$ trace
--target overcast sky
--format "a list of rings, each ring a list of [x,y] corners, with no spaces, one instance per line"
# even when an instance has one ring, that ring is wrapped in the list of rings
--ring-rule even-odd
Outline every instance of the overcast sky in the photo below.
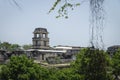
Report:
[[[48,32],[49,32],[50,44],[51,46],[62,45],[78,46],[82,46],[84,47],[89,45],[89,15],[90,17],[89,10],[89,5],[88,0],[81,5],[81,6],[76,8],[74,11],[70,11],[69,14],[69,18],[67,19],[62,18],[56,19],[55,16],[57,15],[57,11],[56,10],[49,14],[47,14],[49,10],[52,6],[55,0],[17,0],[22,9],[20,9],[13,4],[10,0],[0,0],[0,41],[2,42],[6,41],[12,43],[16,43],[21,45],[26,44],[32,44],[32,40],[33,34],[34,29],[39,27],[46,28],[47,28]],[[104,36],[103,34],[105,46],[106,47],[114,45],[120,45],[120,0],[105,0],[105,19]]]

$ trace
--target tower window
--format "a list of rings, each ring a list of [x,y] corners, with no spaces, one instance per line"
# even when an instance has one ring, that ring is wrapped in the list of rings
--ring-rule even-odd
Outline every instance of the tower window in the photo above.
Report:
[[[39,36],[39,34],[36,34],[37,39]]]
[[[47,37],[46,36],[46,34],[43,34],[43,38]]]

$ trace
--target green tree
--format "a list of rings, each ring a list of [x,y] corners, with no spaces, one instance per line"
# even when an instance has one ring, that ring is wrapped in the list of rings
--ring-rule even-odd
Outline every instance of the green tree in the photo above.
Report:
[[[50,75],[49,80],[83,80],[81,76],[79,74],[75,73],[74,72],[72,68],[68,68],[60,69],[56,69],[52,68],[54,69],[50,69]]]
[[[32,48],[32,45],[31,44],[27,45],[28,44],[24,45],[23,44],[23,49],[26,50]]]
[[[112,70],[114,77],[115,75],[115,80],[119,80],[119,78],[118,78],[120,75],[120,49],[119,49],[112,58],[112,64],[113,72]]]
[[[46,69],[37,64],[34,63],[33,60],[29,60],[26,56],[13,56],[12,58],[11,56],[10,62],[4,66],[3,66],[1,70],[0,77],[2,80],[47,80],[48,79],[49,71]]]
[[[0,49],[2,49],[2,42],[0,40]]]
[[[109,59],[105,52],[104,51],[92,48],[89,48],[81,50],[80,54],[77,55],[77,57],[76,61],[72,63],[72,67],[73,67],[75,72],[79,74],[83,77],[84,77],[84,80],[109,80],[110,78],[109,79],[109,74],[107,73],[107,69],[109,65]]]
[[[1,45],[1,49],[3,49],[9,51],[11,46],[12,45],[8,42],[5,42],[1,43],[0,47]]]
[[[7,50],[5,51],[10,51],[21,50],[21,49],[20,45],[16,44],[12,44],[8,42],[2,42],[4,43],[0,42],[0,49]]]
[[[21,50],[20,45],[16,44],[11,44],[10,49],[10,51],[14,51]]]

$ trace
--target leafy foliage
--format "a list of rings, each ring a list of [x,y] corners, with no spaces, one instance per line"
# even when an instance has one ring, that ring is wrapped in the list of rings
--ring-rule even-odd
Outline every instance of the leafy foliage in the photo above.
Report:
[[[16,44],[11,44],[8,42],[2,42],[4,43],[0,43],[0,49],[2,49],[8,51],[21,50],[21,49],[20,45]]]
[[[92,48],[88,48],[80,51],[80,53],[75,57],[77,57],[75,61],[72,62],[70,68],[56,69],[58,68],[49,68],[43,67],[38,64],[36,64],[33,62],[34,61],[29,59],[25,56],[12,56],[10,60],[10,62],[3,66],[2,66],[0,74],[0,79],[5,80],[112,80],[112,76],[109,73],[108,69],[111,65],[110,64],[110,58],[104,51]],[[114,64],[112,65],[113,69],[113,74],[116,75],[116,74],[119,75],[120,68],[119,64],[120,60],[120,54],[118,54],[116,53],[115,57],[113,57],[112,61]]]
[[[11,44],[10,49],[10,51],[21,50],[20,46],[17,44]]]
[[[49,13],[54,10],[57,6],[59,4],[62,2],[63,3],[59,9],[58,10],[58,16],[56,16],[56,18],[63,17],[67,19],[68,17],[68,9],[71,9],[72,10],[76,7],[80,5],[80,3],[73,3],[69,0],[56,0],[56,3],[55,1],[52,7],[49,11]]]
[[[118,76],[120,76],[120,48],[115,54],[112,59],[112,64],[113,72],[112,70],[114,77],[115,75],[115,80],[119,80]]]
[[[6,50],[10,50],[11,44],[7,42],[4,42],[0,44],[0,48]]]
[[[27,45],[28,44],[24,45],[23,44],[23,49],[26,50],[31,48],[33,46],[31,44]]]
[[[108,60],[105,52],[100,50],[91,48],[86,48],[88,49],[81,50],[80,54],[77,55],[77,60],[73,63],[72,64],[73,68],[76,68],[74,69],[76,73],[78,73],[82,76],[83,76],[85,80],[88,80],[86,79],[91,80],[109,80],[109,76],[107,72],[107,69],[109,62]]]
[[[64,68],[66,69],[62,69],[60,70],[54,69],[53,71],[53,68],[51,72],[50,70],[51,74],[51,75],[49,79],[52,80],[82,80],[82,78],[79,74],[75,74],[72,68]]]
[[[6,65],[2,67],[2,72],[1,70],[0,76],[2,80],[39,80],[39,79],[43,80],[47,80],[49,71],[46,69],[37,64],[35,64],[31,59],[30,61],[27,57],[23,56],[13,56],[12,58],[11,56],[10,62]]]

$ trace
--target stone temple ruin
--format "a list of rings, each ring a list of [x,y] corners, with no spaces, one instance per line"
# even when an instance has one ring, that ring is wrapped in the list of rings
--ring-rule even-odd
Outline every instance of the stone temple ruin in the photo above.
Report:
[[[46,28],[36,28],[33,33],[32,43],[33,42],[32,48],[31,48],[27,50],[14,51],[10,52],[10,53],[2,49],[0,49],[0,64],[3,64],[7,62],[5,61],[8,61],[11,56],[19,56],[24,54],[27,55],[28,59],[29,58],[35,59],[33,60],[37,62],[37,63],[46,62],[50,64],[63,63],[67,63],[72,61],[75,60],[75,57],[78,52],[79,54],[80,49],[85,47],[73,46],[66,46],[60,45],[52,47],[50,47],[49,42],[48,32]],[[118,46],[114,46],[108,47],[108,48],[107,52],[112,56],[118,49],[119,47],[120,49],[120,45],[116,45]]]
[[[13,51],[9,53],[7,51],[1,50],[0,51],[0,63],[5,63],[10,57],[14,55],[15,56],[19,56],[24,54],[27,55],[28,58],[34,59],[34,61],[38,63],[45,62],[49,63],[50,64],[63,63],[67,63],[74,60],[75,59],[75,55],[80,51],[81,47],[73,46],[64,46],[60,45],[52,47],[49,45],[49,41],[48,32],[46,28],[36,28],[33,33],[32,42],[33,43],[31,48],[27,50],[17,51]]]
[[[49,41],[47,29],[43,28],[36,28],[33,33],[34,33],[34,37],[32,38],[33,44],[33,49],[49,49]]]
[[[63,46],[61,45],[53,47],[50,47],[49,44],[48,32],[46,28],[36,28],[33,33],[34,35],[32,39],[33,44],[32,48],[26,51],[26,55],[27,53],[28,57],[33,58],[37,61],[47,61],[51,63],[56,63],[55,60],[55,59],[59,59],[57,61],[57,63],[62,62],[60,63],[67,62],[68,62],[74,59],[75,54],[79,52],[81,47],[69,46]]]

